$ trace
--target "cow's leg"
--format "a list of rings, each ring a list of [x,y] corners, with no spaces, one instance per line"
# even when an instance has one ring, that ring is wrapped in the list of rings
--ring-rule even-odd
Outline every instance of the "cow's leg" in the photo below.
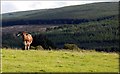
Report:
[[[30,46],[29,42],[28,41],[26,42],[27,46],[27,50],[29,50]]]
[[[25,45],[25,50],[27,50],[27,45]]]
[[[25,48],[24,48],[26,51],[27,47],[27,43],[28,42],[24,41]]]
[[[28,51],[30,47],[30,46],[29,44],[28,47]]]

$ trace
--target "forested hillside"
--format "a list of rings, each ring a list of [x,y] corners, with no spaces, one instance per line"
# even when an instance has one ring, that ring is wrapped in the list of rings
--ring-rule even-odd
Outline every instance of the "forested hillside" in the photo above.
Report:
[[[118,51],[119,49],[119,26],[118,17],[115,17],[117,18],[102,20],[104,21],[97,21],[85,23],[78,25],[74,24],[76,25],[66,25],[53,28],[49,28],[48,27],[47,32],[46,34],[48,38],[54,42],[56,42],[53,44],[55,44],[59,47],[63,47],[64,45],[62,44],[69,43],[73,43],[77,45],[81,48],[90,49],[95,49],[99,51],[99,50],[114,51]]]
[[[34,41],[31,45],[37,47],[35,46],[42,45],[45,49],[56,48],[54,49],[60,48],[64,48],[64,45],[67,44],[76,44],[79,48],[86,49],[94,49],[98,51],[105,51],[109,52],[114,51],[119,51],[119,21],[118,17],[119,13],[118,9],[119,3],[117,2],[105,2],[101,3],[97,3],[81,5],[64,7],[55,9],[49,9],[39,10],[29,11],[19,12],[9,13],[3,14],[3,19],[2,28],[3,32],[2,37],[2,43],[3,47],[20,48],[23,46],[22,43],[21,38],[16,37],[16,33],[19,31],[20,27],[24,27],[21,25],[28,26],[30,27],[22,28],[21,29],[22,32],[24,30],[30,32],[33,36],[34,37]],[[44,29],[39,27],[38,29],[36,26],[45,26]],[[48,25],[47,27],[44,25]],[[18,27],[13,27],[16,26]]]

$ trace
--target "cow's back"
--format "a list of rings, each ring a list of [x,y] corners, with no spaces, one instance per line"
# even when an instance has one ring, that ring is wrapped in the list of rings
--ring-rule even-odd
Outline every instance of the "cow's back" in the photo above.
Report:
[[[28,34],[27,33],[25,40],[26,41],[31,42],[31,44],[33,40],[32,35]]]

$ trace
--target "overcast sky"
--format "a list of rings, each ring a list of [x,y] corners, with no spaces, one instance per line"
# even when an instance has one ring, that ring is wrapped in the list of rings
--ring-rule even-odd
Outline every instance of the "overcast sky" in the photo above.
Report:
[[[29,10],[42,9],[56,8],[66,6],[75,5],[79,5],[88,3],[101,2],[106,2],[107,1],[107,2],[111,1],[115,2],[113,1],[118,1],[120,0],[96,0],[98,1],[94,0],[91,0],[87,1],[83,0],[79,1],[78,0],[74,1],[76,0],[72,1],[67,1],[69,0],[65,1],[64,0],[58,1],[53,0],[49,1],[18,1],[12,0],[14,1],[10,0],[12,1],[6,1],[8,0],[4,1],[6,0],[2,1],[1,2],[1,13],[6,13],[10,12],[23,11]]]

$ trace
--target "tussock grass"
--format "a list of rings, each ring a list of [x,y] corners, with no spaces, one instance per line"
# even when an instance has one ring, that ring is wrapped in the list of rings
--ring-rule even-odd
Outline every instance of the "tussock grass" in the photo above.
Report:
[[[116,53],[110,53],[90,51],[83,51],[85,52],[78,51],[74,51],[58,50],[59,51],[51,50],[52,51],[44,50],[10,50],[2,49],[2,72],[119,72],[119,55]]]

